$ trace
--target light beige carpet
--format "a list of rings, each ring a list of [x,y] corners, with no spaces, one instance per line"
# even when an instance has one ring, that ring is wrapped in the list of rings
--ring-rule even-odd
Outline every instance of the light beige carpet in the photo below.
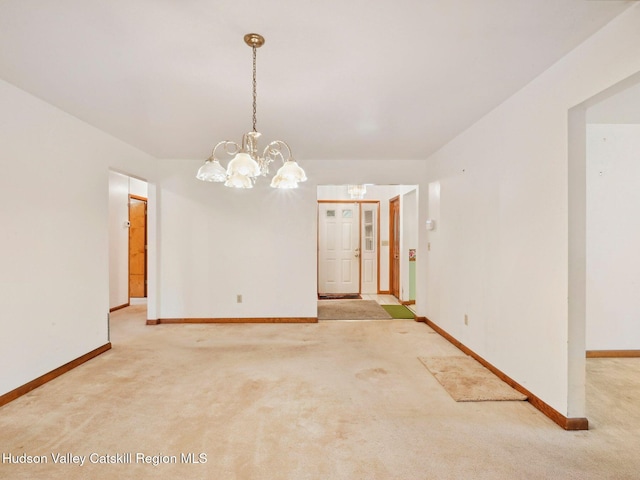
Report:
[[[318,320],[367,320],[390,319],[392,318],[377,302],[369,300],[320,300],[318,303]]]
[[[587,395],[588,418],[596,428],[587,432],[566,432],[527,402],[455,403],[416,358],[460,355],[460,351],[424,324],[411,320],[343,322],[331,321],[308,324],[197,324],[145,326],[145,312],[135,305],[110,314],[113,349],[0,408],[0,479],[15,480],[177,480],[363,480],[517,480],[637,480],[640,469],[640,408],[640,358],[588,359]],[[24,455],[47,455],[48,464],[2,463],[2,455]],[[177,456],[177,463],[141,463],[135,454]],[[86,456],[84,465],[53,463],[51,454]],[[133,453],[131,463],[92,463],[122,453]],[[207,463],[185,462],[183,456],[200,461],[206,456]]]
[[[522,401],[528,398],[508,385],[474,359],[468,356],[448,356],[444,357],[417,357],[434,376],[456,402],[497,401],[517,400]]]

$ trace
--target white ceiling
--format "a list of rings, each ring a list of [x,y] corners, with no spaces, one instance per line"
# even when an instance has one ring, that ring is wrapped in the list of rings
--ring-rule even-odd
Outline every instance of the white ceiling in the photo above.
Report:
[[[255,31],[265,36],[267,42],[258,52],[258,128],[267,140],[287,140],[298,159],[369,158],[424,158],[522,87],[634,2],[602,0],[327,0],[320,1],[290,0],[253,1],[231,0],[0,0],[0,78],[159,158],[206,158],[214,144],[223,139],[239,141],[243,133],[251,129],[251,49],[243,43],[243,34]]]

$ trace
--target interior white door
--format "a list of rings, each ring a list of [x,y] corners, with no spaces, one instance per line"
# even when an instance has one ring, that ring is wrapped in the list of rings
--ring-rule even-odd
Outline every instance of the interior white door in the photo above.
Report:
[[[377,294],[379,286],[378,283],[378,233],[379,223],[378,221],[379,203],[362,203],[361,208],[362,219],[361,230],[361,293],[366,294]]]
[[[318,203],[318,294],[355,294],[360,293],[360,263],[359,238],[360,220],[359,203]]]

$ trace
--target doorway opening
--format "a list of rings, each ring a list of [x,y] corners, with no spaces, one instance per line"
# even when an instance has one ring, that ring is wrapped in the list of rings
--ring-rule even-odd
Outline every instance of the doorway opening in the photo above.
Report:
[[[318,298],[357,298],[364,295],[381,296],[393,295],[399,303],[410,305],[415,303],[416,281],[415,263],[418,239],[418,187],[414,185],[367,185],[363,198],[352,199],[347,185],[320,185],[317,190],[318,212],[318,236],[317,240],[318,264]]]
[[[582,416],[587,404],[586,378],[587,364],[585,357],[611,357],[640,356],[640,305],[635,287],[640,280],[640,255],[636,246],[640,239],[640,221],[636,211],[640,196],[637,192],[640,175],[637,159],[640,141],[640,71],[628,78],[569,110],[569,393],[569,414],[575,416]]]
[[[109,239],[109,311],[112,312],[133,304],[146,304],[148,279],[147,278],[147,209],[148,187],[147,182],[115,171],[109,171],[109,221],[108,225]]]
[[[635,84],[591,106],[586,109],[586,346],[587,356],[625,356],[640,355],[640,298],[637,294],[637,287],[640,282],[640,252],[637,247],[640,242],[640,217],[637,213],[640,202],[640,165],[638,161],[640,150],[640,81]]]

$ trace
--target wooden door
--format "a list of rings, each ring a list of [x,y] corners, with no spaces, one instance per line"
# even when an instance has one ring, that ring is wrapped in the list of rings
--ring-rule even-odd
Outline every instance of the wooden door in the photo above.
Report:
[[[318,294],[360,294],[360,271],[359,232],[360,226],[359,207],[357,203],[323,203],[318,205]]]
[[[390,233],[389,237],[390,241],[389,249],[390,253],[390,260],[389,267],[390,277],[389,281],[390,289],[390,293],[397,298],[400,298],[400,202],[399,196],[391,199],[389,206],[390,217],[389,219]]]
[[[146,297],[146,265],[147,261],[146,254],[146,211],[147,201],[143,198],[130,195],[129,202],[129,220],[130,224],[129,233],[129,298],[135,298]]]

